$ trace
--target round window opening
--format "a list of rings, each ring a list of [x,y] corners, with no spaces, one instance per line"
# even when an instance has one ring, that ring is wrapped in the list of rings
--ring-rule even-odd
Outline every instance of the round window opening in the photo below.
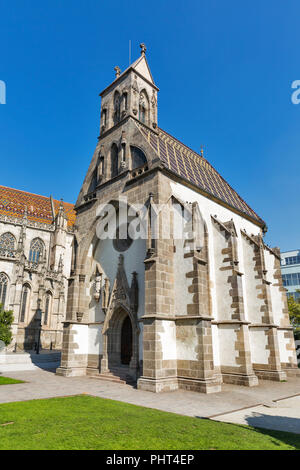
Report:
[[[121,252],[123,252],[127,250],[131,245],[133,241],[129,235],[128,232],[128,225],[124,224],[117,228],[116,232],[116,236],[113,240],[113,245],[116,251]]]

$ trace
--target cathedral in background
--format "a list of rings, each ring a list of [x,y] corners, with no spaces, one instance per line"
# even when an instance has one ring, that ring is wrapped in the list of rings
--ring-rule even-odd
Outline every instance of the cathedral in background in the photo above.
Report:
[[[75,213],[73,209],[73,205],[18,190],[0,186],[0,302],[6,310],[12,310],[14,314],[13,337],[9,350],[32,350],[36,345],[41,323],[41,346],[46,349],[60,349],[62,344],[62,323],[65,318],[68,278],[70,274],[73,237],[73,228],[75,221]],[[40,321],[40,311],[42,316]]]

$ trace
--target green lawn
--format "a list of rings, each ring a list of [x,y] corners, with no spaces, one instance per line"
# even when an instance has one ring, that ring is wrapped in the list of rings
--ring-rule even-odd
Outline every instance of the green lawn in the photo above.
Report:
[[[186,450],[219,449],[300,449],[300,435],[274,431],[253,429],[249,427],[216,422],[183,416],[159,411],[110,400],[83,395],[80,396],[0,404],[0,449],[92,449],[115,450],[123,449],[130,450]]]
[[[23,381],[17,380],[14,379],[1,376],[0,377],[0,385],[16,384],[23,383],[24,383]]]

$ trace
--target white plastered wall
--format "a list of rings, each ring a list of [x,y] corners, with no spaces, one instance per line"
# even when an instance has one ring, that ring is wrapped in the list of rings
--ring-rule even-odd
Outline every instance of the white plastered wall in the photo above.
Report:
[[[266,349],[267,345],[267,337],[265,333],[266,330],[262,328],[250,328],[250,339],[251,357],[252,363],[261,364],[268,364],[269,354],[270,356],[270,350]]]
[[[235,348],[236,337],[236,333],[234,329],[231,325],[219,325],[219,331],[218,329],[219,337],[219,348],[221,361],[221,365],[224,366],[237,367],[236,359],[238,356],[238,352]]]
[[[172,360],[177,358],[176,345],[176,326],[174,322],[172,321],[163,321],[162,323],[164,331],[159,333],[160,341],[162,346],[163,360]]]
[[[115,250],[112,239],[107,239],[103,240],[100,240],[96,249],[94,256],[95,261],[99,263],[103,272],[103,279],[108,277],[110,284],[110,289],[112,289],[117,272],[120,254],[124,255],[124,267],[129,286],[131,285],[132,277],[132,273],[136,271],[139,290],[139,295],[138,310],[137,314],[138,318],[144,315],[145,307],[145,272],[144,261],[146,254],[146,241],[140,239],[134,240],[129,249],[121,253]],[[101,304],[95,302],[92,297],[89,313],[90,321],[104,321],[104,314],[101,308]],[[143,338],[141,333],[139,336],[139,356],[141,360],[143,356]],[[91,295],[93,287],[91,285],[91,290],[87,295]],[[138,325],[141,326],[141,321]]]
[[[184,239],[179,238],[174,240],[174,244],[176,249],[173,260],[174,262],[174,286],[180,286],[180,289],[174,288],[174,294],[175,298],[174,311],[175,315],[187,315],[187,305],[193,303],[193,293],[189,292],[188,290],[191,280],[187,277],[187,273],[193,271],[193,263],[192,258],[184,258]],[[179,209],[179,205],[173,205],[173,212],[174,216],[173,220],[175,233],[180,233],[180,231],[175,229],[177,227],[183,227],[186,222],[184,215]]]
[[[89,350],[89,344],[88,337],[89,329],[88,325],[84,325],[74,324],[72,326],[72,331],[74,334],[74,343],[76,343],[78,347],[74,350],[74,354],[77,355],[87,355]]]
[[[261,289],[257,289],[257,286],[261,284],[261,280],[256,279],[257,272],[255,270],[254,252],[253,245],[248,242],[249,241],[242,236],[242,242],[243,250],[245,287],[244,292],[244,301],[247,306],[247,314],[246,319],[252,323],[260,324],[262,321],[263,311],[261,310],[264,304],[264,300],[258,298],[258,295],[261,294]]]
[[[221,254],[221,249],[227,247],[224,240],[224,236],[212,221],[211,216],[216,216],[219,221],[224,223],[233,220],[237,233],[237,247],[239,259],[239,269],[242,273],[245,269],[244,262],[245,255],[243,251],[242,239],[240,231],[243,230],[250,234],[256,235],[260,234],[260,228],[252,222],[196,192],[179,183],[171,182],[170,184],[173,195],[182,201],[191,203],[198,202],[201,213],[207,225],[208,235],[209,261],[211,288],[212,316],[215,320],[230,319],[230,307],[232,300],[229,294],[229,290],[230,286],[227,282],[228,272],[218,270],[225,256]],[[238,353],[235,349],[236,333],[231,325],[213,325],[212,330],[214,363],[217,367],[221,363],[225,366],[236,366],[236,358]],[[242,276],[242,286],[244,292],[247,281],[246,276]],[[247,305],[245,302],[245,314],[248,315],[247,309]]]

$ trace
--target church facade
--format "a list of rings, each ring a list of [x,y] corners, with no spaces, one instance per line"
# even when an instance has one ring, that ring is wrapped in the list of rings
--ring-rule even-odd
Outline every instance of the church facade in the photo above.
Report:
[[[31,350],[35,348],[39,339],[39,331],[41,330],[40,339],[42,347],[46,349],[61,349],[63,321],[65,320],[68,279],[71,267],[71,257],[73,241],[73,227],[75,220],[75,213],[71,204],[61,202],[45,197],[6,187],[0,185],[0,302],[6,310],[13,310],[14,320],[12,328],[13,340],[7,349],[16,351]]]
[[[146,59],[146,48],[141,44],[141,57],[122,73],[117,66],[115,80],[102,92],[100,137],[75,207],[77,213],[73,255],[74,261],[69,279],[67,309],[63,337],[62,362],[56,373],[67,376],[90,375],[104,378],[128,377],[137,382],[138,388],[158,392],[181,388],[208,393],[219,391],[222,382],[253,386],[261,379],[280,381],[297,370],[293,331],[289,321],[285,289],[282,284],[279,249],[267,247],[262,239],[267,227],[264,222],[227,183],[201,154],[196,153],[160,128],[157,117],[157,89]],[[130,225],[134,224],[134,216],[142,217],[146,227],[139,239],[130,232]],[[177,226],[182,228],[182,236],[178,236]],[[125,212],[127,216],[126,223],[121,216]]]

